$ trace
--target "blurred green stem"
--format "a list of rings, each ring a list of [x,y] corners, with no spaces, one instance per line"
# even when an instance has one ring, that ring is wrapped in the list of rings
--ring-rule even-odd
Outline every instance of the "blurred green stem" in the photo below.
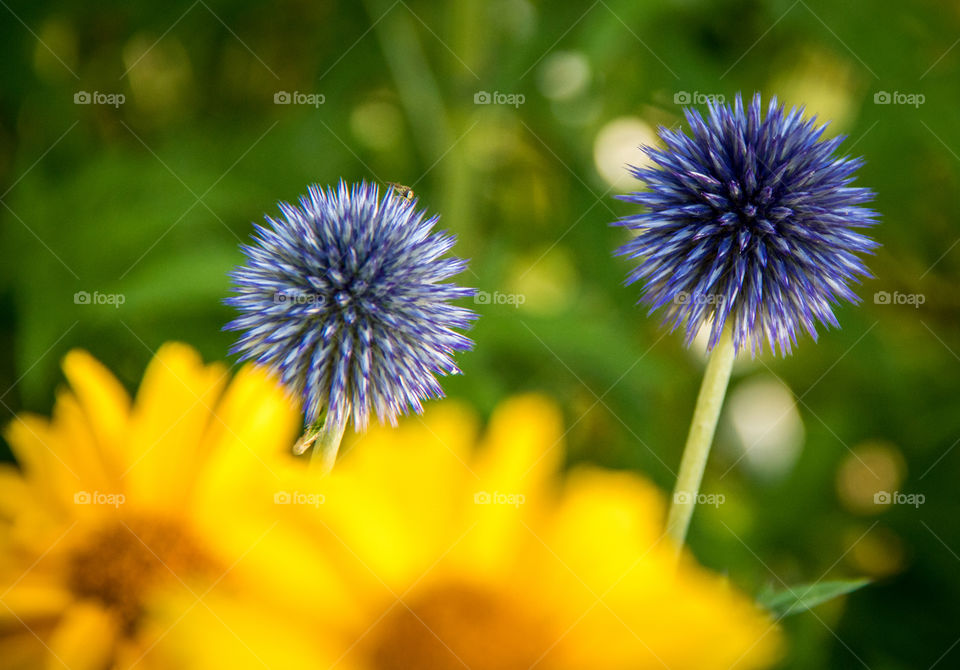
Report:
[[[321,474],[326,474],[331,471],[335,463],[346,425],[346,419],[340,422],[333,422],[329,413],[328,413],[322,425],[314,424],[297,442],[294,447],[294,454],[302,454],[312,447],[310,459],[310,468]]]
[[[698,496],[721,408],[725,395],[735,356],[735,350],[731,331],[729,327],[722,332],[718,342],[711,352],[695,407],[667,519],[666,533],[675,543],[678,554],[684,541]]]
[[[414,135],[414,145],[420,150],[424,162],[433,163],[446,152],[453,140],[453,135],[440,88],[430,68],[429,61],[419,40],[411,11],[404,5],[389,5],[378,0],[364,0],[364,5],[384,55],[386,64],[396,85],[397,94],[405,110]]]
[[[412,176],[405,182],[416,190],[420,182],[439,165],[439,185],[433,190],[443,198],[443,203],[433,203],[459,237],[461,248],[470,248],[471,222],[475,214],[470,200],[475,178],[459,142],[470,129],[459,129],[445,103],[442,90],[417,32],[430,30],[410,8],[403,4],[394,6],[380,0],[362,0],[385,58],[385,63],[393,78],[398,96],[413,134],[414,145],[428,169],[418,176]],[[460,40],[485,34],[484,25],[476,18],[485,16],[482,8],[475,7],[475,0],[450,4],[445,11],[457,13],[464,12],[473,19],[469,30],[453,30],[457,39],[449,47],[454,53],[473,52]],[[447,75],[443,81],[454,90],[476,88],[477,83],[457,81],[454,75]],[[472,93],[461,99],[472,100]]]

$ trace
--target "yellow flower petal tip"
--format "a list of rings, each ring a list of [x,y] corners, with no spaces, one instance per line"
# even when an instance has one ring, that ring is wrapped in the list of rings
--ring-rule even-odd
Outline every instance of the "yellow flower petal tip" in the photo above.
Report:
[[[91,354],[83,349],[72,349],[63,357],[62,368],[68,380],[73,384],[75,380],[79,383],[83,383],[88,377],[97,378],[108,377],[112,383],[117,383],[111,372]]]
[[[203,366],[203,361],[199,353],[191,346],[185,343],[173,341],[162,344],[156,352],[153,359],[153,363],[159,363],[174,366],[181,362],[185,367],[198,367]]]
[[[62,365],[65,376],[71,388],[90,420],[90,426],[100,440],[107,442],[116,442],[122,438],[122,434],[129,416],[131,400],[123,386],[110,371],[90,354],[83,350],[78,349],[70,351],[64,358]]]
[[[95,670],[109,666],[115,639],[119,632],[117,623],[106,609],[92,602],[83,601],[75,604],[68,608],[52,634],[49,644],[52,659],[48,667],[68,667],[72,670]]]
[[[492,417],[489,430],[491,440],[505,439],[515,439],[519,442],[532,442],[538,444],[551,446],[563,434],[563,420],[561,412],[555,402],[545,395],[531,393],[514,397],[505,401],[498,406]]]
[[[556,404],[546,396],[538,394],[527,394],[503,401],[493,413],[478,455],[475,470],[484,486],[525,496],[535,495],[555,477],[562,464],[565,449],[562,414]]]

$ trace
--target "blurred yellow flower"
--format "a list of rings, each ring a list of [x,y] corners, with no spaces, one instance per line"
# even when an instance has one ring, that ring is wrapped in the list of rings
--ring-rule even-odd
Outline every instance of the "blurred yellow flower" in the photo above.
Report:
[[[455,403],[439,404],[395,429],[376,428],[353,442],[332,475],[320,479],[289,453],[299,425],[297,411],[271,376],[245,367],[227,387],[224,367],[203,364],[194,351],[176,344],[163,347],[149,366],[134,403],[106,370],[84,352],[70,353],[63,365],[72,390],[60,393],[51,421],[26,415],[13,423],[7,433],[23,471],[0,469],[0,654],[5,668],[337,668],[343,670],[527,669],[763,668],[777,659],[781,632],[750,600],[685,556],[677,569],[662,534],[663,500],[659,492],[638,476],[579,467],[562,477],[563,437],[561,418],[552,404],[540,396],[519,397],[501,405],[481,438],[475,415]]]
[[[294,552],[263,577],[276,594],[286,594],[268,614],[257,606],[223,598],[191,613],[161,644],[166,651],[198,668],[227,663],[233,667],[317,667],[350,670],[624,669],[662,668],[699,670],[768,667],[779,657],[780,631],[750,600],[685,556],[677,569],[663,533],[664,501],[659,491],[638,476],[579,466],[566,477],[558,476],[563,456],[561,416],[548,400],[529,395],[505,402],[496,412],[477,450],[477,421],[471,412],[451,402],[434,406],[424,418],[409,418],[398,429],[376,428],[354,442],[330,476],[319,480],[303,470],[291,471],[283,491],[248,489],[248,501],[279,494],[289,530],[311,539],[317,549]],[[318,583],[327,585],[319,596],[297,596]],[[183,608],[172,606],[171,618]]]
[[[64,371],[72,389],[58,394],[52,420],[23,415],[10,425],[6,434],[22,470],[0,465],[0,654],[5,668],[62,668],[153,667],[146,655],[162,631],[152,629],[147,609],[155,593],[178,593],[194,600],[217,585],[233,587],[244,571],[237,564],[245,549],[232,547],[230,529],[238,520],[229,514],[231,498],[237,496],[230,474],[259,462],[262,477],[271,478],[263,455],[288,448],[299,424],[295,408],[265,373],[247,367],[225,391],[227,371],[222,365],[205,366],[193,350],[181,344],[164,345],[148,368],[134,403],[117,380],[86,352],[73,351],[64,359]]]

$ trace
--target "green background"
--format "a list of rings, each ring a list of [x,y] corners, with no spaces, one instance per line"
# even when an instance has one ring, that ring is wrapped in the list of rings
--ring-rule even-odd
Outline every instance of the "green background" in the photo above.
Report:
[[[467,399],[485,414],[510,393],[540,389],[562,404],[569,427],[569,459],[638,470],[670,489],[704,361],[634,305],[638,288],[621,286],[629,265],[610,254],[627,237],[608,223],[636,210],[613,198],[631,187],[605,178],[623,162],[643,159],[633,140],[654,128],[682,123],[682,92],[732,97],[736,92],[773,94],[833,121],[827,134],[847,134],[843,148],[867,159],[858,183],[874,188],[883,223],[874,231],[883,246],[869,263],[876,276],[860,288],[863,304],[837,310],[843,328],[802,340],[791,357],[747,360],[735,369],[730,398],[748,388],[788,388],[793,399],[784,409],[802,429],[799,451],[772,470],[752,465],[727,407],[703,490],[725,496],[724,505],[698,507],[690,543],[700,559],[747,589],[867,575],[877,583],[845,599],[783,621],[792,641],[783,668],[947,668],[960,664],[960,486],[960,382],[958,198],[960,187],[960,9],[947,3],[686,0],[660,3],[620,0],[532,3],[522,0],[306,2],[89,3],[41,0],[0,6],[0,254],[0,410],[8,417],[24,409],[48,412],[60,380],[59,359],[72,346],[90,349],[133,389],[153,350],[169,339],[188,341],[208,359],[224,359],[232,337],[220,330],[232,314],[220,303],[252,222],[303,192],[307,184],[367,179],[408,183],[444,227],[460,235],[457,253],[472,260],[461,282],[492,294],[523,295],[523,305],[479,304],[474,351],[459,357],[465,375],[444,382],[450,396]],[[871,505],[873,493],[885,488],[924,496],[923,505]],[[274,104],[278,91],[324,95],[322,106]],[[124,295],[121,306],[75,304],[77,291]],[[78,91],[124,95],[123,105],[74,104]],[[523,104],[474,104],[479,91],[523,95]],[[877,303],[879,291],[922,297],[923,305]],[[766,392],[741,395],[744,417]],[[881,92],[900,93],[890,104],[876,104]]]

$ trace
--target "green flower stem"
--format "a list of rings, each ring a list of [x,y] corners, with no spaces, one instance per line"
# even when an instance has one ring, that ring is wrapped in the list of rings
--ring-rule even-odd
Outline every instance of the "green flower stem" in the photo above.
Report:
[[[684,541],[698,496],[702,479],[731,372],[735,356],[732,332],[726,327],[711,353],[698,396],[667,520],[666,534],[674,540],[678,552]]]
[[[333,422],[329,413],[322,424],[315,424],[299,439],[294,447],[294,454],[302,454],[312,447],[310,459],[310,468],[317,471],[321,474],[326,474],[331,471],[335,463],[346,425],[346,420],[339,423]]]

